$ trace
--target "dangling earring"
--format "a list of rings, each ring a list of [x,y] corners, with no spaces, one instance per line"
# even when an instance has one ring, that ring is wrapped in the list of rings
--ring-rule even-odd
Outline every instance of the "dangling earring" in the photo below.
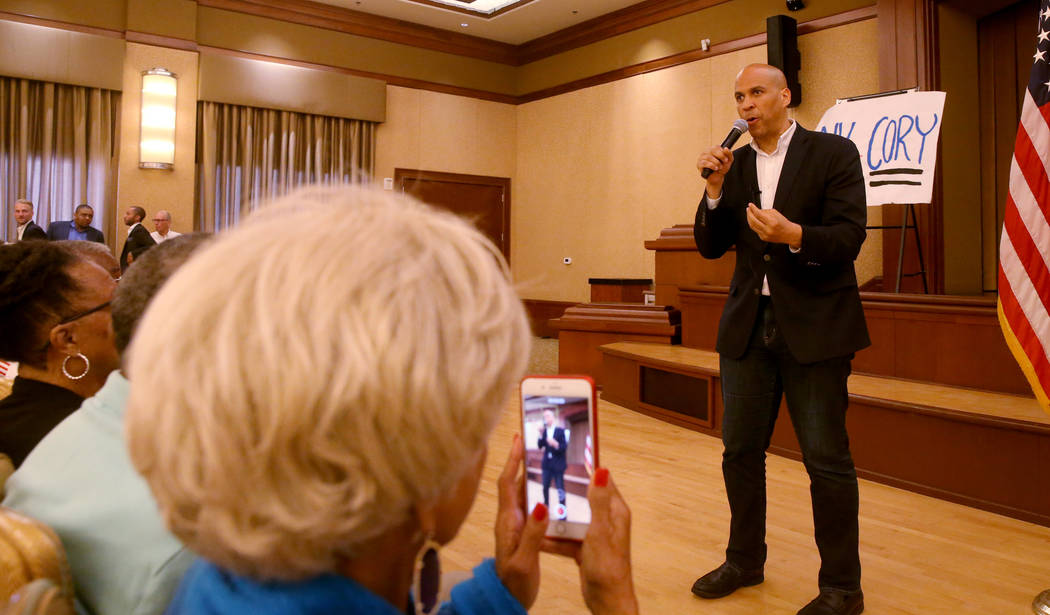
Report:
[[[438,554],[441,545],[432,539],[432,535],[428,534],[424,541],[424,545],[417,555],[415,566],[415,587],[416,611],[425,615],[435,611],[441,578],[441,572]]]
[[[63,361],[61,366],[63,374],[69,379],[74,381],[79,380],[86,376],[90,368],[90,360],[82,353],[79,352],[75,355],[67,355]],[[67,368],[67,364],[70,359],[75,357],[81,359],[85,362],[84,371],[80,374],[75,376],[70,374]]]

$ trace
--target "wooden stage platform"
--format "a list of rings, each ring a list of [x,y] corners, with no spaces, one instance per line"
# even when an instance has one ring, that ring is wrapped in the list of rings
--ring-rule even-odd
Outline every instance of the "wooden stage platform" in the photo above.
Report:
[[[859,475],[877,481],[1050,527],[1050,418],[1041,411],[1001,335],[993,298],[872,293],[860,293],[873,345],[856,354],[850,386],[849,433]],[[721,395],[715,344],[719,319],[728,294],[735,256],[732,251],[716,261],[706,261],[697,253],[689,224],[664,229],[659,238],[645,243],[656,258],[655,292],[657,305],[594,303],[575,306],[550,323],[560,331],[559,371],[591,374],[602,387],[604,400],[713,436],[720,435]],[[798,447],[788,419],[778,421],[770,451],[798,460]]]
[[[858,476],[1043,525],[1050,526],[1050,419],[1030,397],[854,373],[849,380],[850,402],[847,423]],[[717,353],[672,345],[623,342],[603,345],[605,382],[602,398],[622,406],[714,436],[720,435],[722,407]],[[784,405],[770,447],[771,452],[793,459],[802,458]]]

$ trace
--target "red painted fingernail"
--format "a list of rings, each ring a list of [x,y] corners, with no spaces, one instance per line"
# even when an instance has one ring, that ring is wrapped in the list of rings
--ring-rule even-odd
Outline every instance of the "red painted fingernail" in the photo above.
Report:
[[[537,521],[542,521],[546,519],[548,511],[546,506],[542,503],[538,503],[534,508],[532,513],[532,517]]]
[[[595,485],[599,487],[606,487],[608,483],[609,477],[609,472],[607,468],[599,468],[595,474]]]

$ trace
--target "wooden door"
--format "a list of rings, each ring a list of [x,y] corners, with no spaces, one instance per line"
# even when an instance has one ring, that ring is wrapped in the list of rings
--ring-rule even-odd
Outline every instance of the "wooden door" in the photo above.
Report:
[[[510,179],[506,178],[403,169],[397,168],[394,177],[395,189],[409,194],[428,204],[449,210],[469,220],[497,246],[509,263],[510,251]]]

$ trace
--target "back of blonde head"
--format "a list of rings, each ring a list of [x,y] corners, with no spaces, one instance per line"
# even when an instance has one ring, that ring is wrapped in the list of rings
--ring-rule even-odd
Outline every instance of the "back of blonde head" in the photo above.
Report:
[[[259,578],[296,579],[331,571],[364,541],[405,520],[413,503],[437,496],[453,484],[485,442],[509,394],[524,369],[530,336],[523,309],[509,282],[506,265],[493,246],[463,220],[386,191],[345,187],[301,191],[279,200],[193,258],[160,291],[141,322],[130,349],[129,373],[132,384],[125,426],[132,460],[151,486],[170,529],[194,551],[223,567]]]

